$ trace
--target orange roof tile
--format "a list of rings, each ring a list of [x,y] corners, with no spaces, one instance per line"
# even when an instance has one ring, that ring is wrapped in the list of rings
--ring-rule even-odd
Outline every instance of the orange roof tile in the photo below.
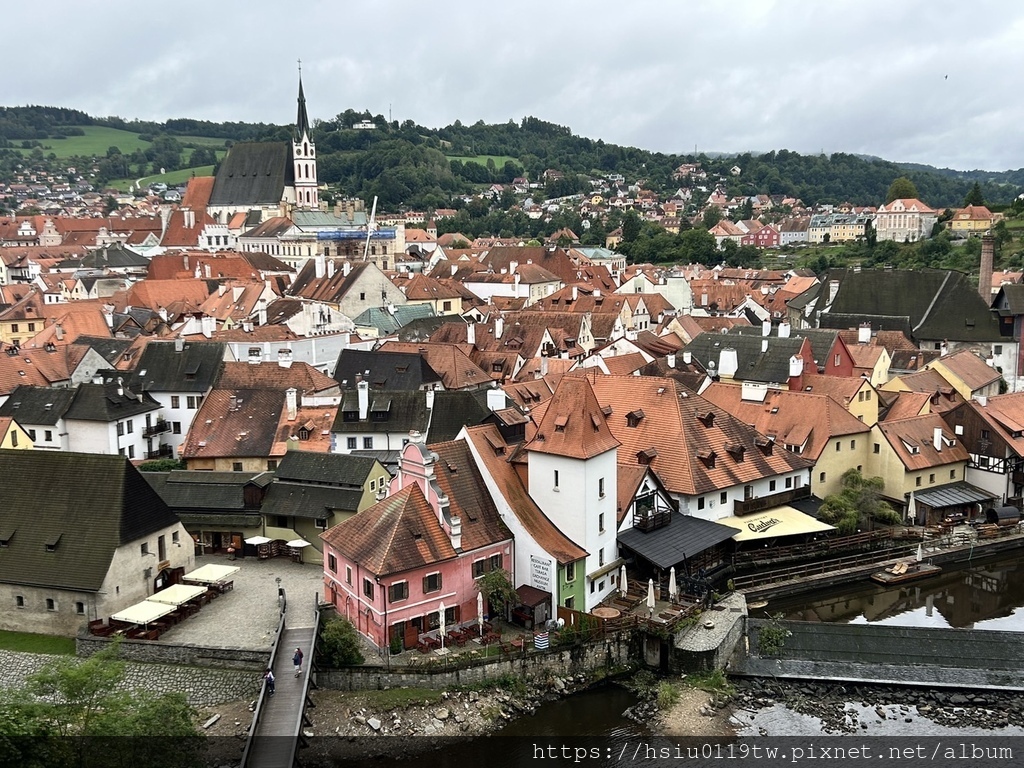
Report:
[[[563,377],[550,400],[546,402],[546,411],[526,449],[531,451],[581,459],[588,459],[616,448],[619,444],[610,431],[588,378],[580,377]]]

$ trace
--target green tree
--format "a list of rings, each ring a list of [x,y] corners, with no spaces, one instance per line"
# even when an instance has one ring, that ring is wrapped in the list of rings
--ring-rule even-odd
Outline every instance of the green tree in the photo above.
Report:
[[[361,664],[364,660],[362,652],[362,644],[356,629],[348,619],[338,617],[328,620],[320,631],[325,655],[329,663],[335,667],[349,666]]]
[[[722,213],[719,207],[715,205],[709,205],[705,210],[702,219],[702,226],[708,231],[721,221],[723,217]]]
[[[641,228],[640,218],[635,211],[631,210],[624,214],[622,220],[623,242],[628,243],[633,243],[639,236]]]
[[[898,177],[889,186],[886,196],[886,204],[897,199],[913,199],[918,197],[918,192],[916,187],[912,181],[906,177]]]
[[[852,534],[874,522],[885,524],[897,524],[900,520],[899,516],[885,500],[881,498],[881,493],[884,488],[884,480],[880,477],[865,478],[857,468],[851,468],[842,474],[840,491],[825,498],[819,510],[819,516],[825,522],[835,526],[842,535]]]
[[[507,615],[507,610],[516,605],[518,598],[508,572],[502,569],[496,569],[488,572],[478,579],[476,583],[478,591],[483,595],[484,601],[490,606],[491,611]]]
[[[984,206],[985,204],[984,197],[979,182],[975,181],[965,198],[963,203],[964,207],[971,206]]]

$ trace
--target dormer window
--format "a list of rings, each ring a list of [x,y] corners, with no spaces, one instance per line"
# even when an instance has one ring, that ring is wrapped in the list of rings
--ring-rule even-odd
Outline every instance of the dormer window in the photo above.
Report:
[[[714,421],[714,412],[710,410],[704,412],[698,410],[695,414],[697,419],[702,423],[705,428],[712,428]]]
[[[713,450],[705,449],[706,450],[701,450],[696,453],[697,458],[704,464],[705,468],[711,469],[715,468],[716,454]]]
[[[739,444],[727,443],[725,447],[726,451],[738,462],[743,462],[745,450],[745,446]]]
[[[5,548],[9,547],[11,539],[15,533],[15,530],[10,529],[6,530],[0,531],[0,548]]]
[[[56,534],[56,535],[47,540],[44,544],[46,552],[54,552],[56,551],[62,536],[62,534]]]
[[[305,441],[309,439],[310,435],[310,431],[304,426],[299,429],[298,434],[300,441]]]
[[[637,409],[626,414],[627,425],[631,428],[636,428],[643,419],[645,415],[642,409]]]

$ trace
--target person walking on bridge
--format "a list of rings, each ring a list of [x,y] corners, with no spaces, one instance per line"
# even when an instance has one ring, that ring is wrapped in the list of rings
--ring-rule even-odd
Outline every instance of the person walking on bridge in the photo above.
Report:
[[[266,684],[266,688],[268,696],[273,696],[275,692],[275,678],[272,671],[269,667],[264,674],[264,679]]]
[[[297,647],[293,656],[293,663],[295,670],[295,677],[299,677],[302,673],[302,669],[303,653],[301,648]]]

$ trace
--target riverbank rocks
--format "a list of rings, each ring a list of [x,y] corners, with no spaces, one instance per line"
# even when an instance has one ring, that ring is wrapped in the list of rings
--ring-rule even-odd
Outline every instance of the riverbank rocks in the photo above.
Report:
[[[756,710],[780,704],[796,712],[821,718],[823,731],[830,733],[849,733],[868,727],[868,723],[860,722],[857,710],[848,706],[853,702],[880,720],[900,720],[910,723],[921,717],[943,726],[994,730],[1011,725],[1024,727],[1024,694],[1018,692],[942,690],[874,685],[841,686],[825,682],[791,684],[775,680],[749,678],[736,680],[736,702],[741,709]]]

